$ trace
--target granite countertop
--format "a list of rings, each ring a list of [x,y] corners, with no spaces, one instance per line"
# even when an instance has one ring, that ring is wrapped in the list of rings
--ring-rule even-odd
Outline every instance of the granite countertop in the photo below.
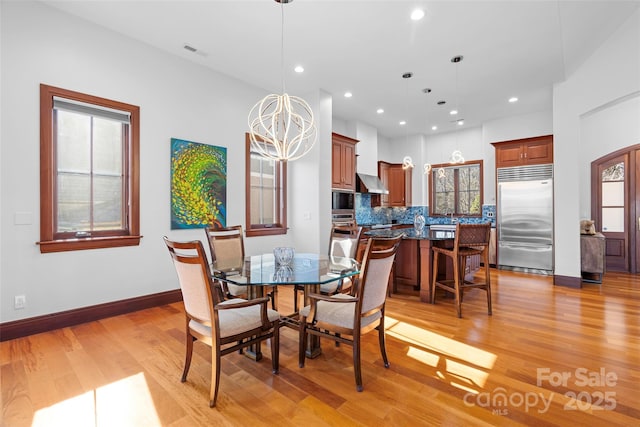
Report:
[[[404,239],[423,240],[445,240],[454,238],[455,233],[451,231],[437,230],[430,230],[428,226],[426,226],[421,234],[417,234],[414,228],[394,229],[379,229],[368,231],[363,233],[365,236],[374,237],[393,238],[402,235]]]

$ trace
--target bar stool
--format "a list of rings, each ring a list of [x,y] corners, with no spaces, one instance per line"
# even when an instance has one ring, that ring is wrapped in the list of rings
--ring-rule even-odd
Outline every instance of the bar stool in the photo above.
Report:
[[[435,303],[436,287],[454,293],[458,318],[462,317],[461,306],[464,290],[471,288],[480,288],[487,292],[488,315],[492,315],[489,259],[489,243],[491,227],[490,223],[474,224],[462,224],[458,223],[456,227],[453,248],[433,247],[433,275],[431,285],[431,304]],[[481,255],[483,260],[485,273],[484,281],[478,282],[465,280],[467,256]],[[453,262],[453,279],[438,280],[439,258],[441,254],[451,258]]]

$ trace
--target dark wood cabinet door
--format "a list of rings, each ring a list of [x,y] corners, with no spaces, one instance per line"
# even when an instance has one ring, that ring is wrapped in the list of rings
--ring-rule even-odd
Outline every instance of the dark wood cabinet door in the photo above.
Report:
[[[496,147],[495,157],[496,167],[500,168],[503,167],[509,167],[518,166],[522,164],[522,159],[523,155],[522,144],[518,143],[514,143],[512,144],[508,144],[497,146]]]
[[[332,147],[332,188],[342,188],[342,179],[343,173],[341,165],[342,165],[342,144],[338,142],[333,142]]]
[[[375,195],[372,199],[372,207],[404,207],[411,204],[411,194],[412,190],[411,181],[411,173],[412,169],[403,169],[402,164],[378,161],[378,175],[383,184],[387,189],[389,193],[385,195]]]
[[[388,184],[389,196],[389,206],[398,207],[406,206],[405,195],[405,172],[401,165],[394,165],[389,167],[389,180]]]
[[[553,141],[551,135],[546,137],[536,138],[527,142],[523,148],[524,156],[524,163],[529,165],[536,164],[546,164],[553,163]]]
[[[419,241],[412,239],[403,239],[397,251],[395,259],[395,279],[397,284],[414,286],[417,290],[419,288],[420,272],[419,245]]]
[[[358,141],[354,139],[334,133],[332,135],[332,188],[355,191],[356,183],[355,177],[356,173],[356,152],[355,145]]]
[[[344,174],[343,187],[346,189],[354,190],[355,192],[356,183],[355,179],[356,175],[356,153],[355,144],[347,143],[343,143],[342,158],[342,162]]]
[[[528,165],[553,163],[553,135],[544,135],[546,136],[535,137],[511,141],[491,143],[496,148],[495,155],[496,168],[510,167]]]

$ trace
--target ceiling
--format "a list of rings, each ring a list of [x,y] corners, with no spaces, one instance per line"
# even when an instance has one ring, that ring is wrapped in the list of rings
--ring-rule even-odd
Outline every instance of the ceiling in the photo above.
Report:
[[[64,1],[42,0],[47,4],[186,59],[272,92],[281,93],[283,80],[288,94],[304,97],[320,89],[332,95],[334,116],[347,120],[358,120],[375,127],[383,137],[394,138],[421,133],[447,132],[457,129],[456,120],[464,118],[464,127],[477,126],[488,120],[552,109],[552,85],[567,78],[639,7],[640,1],[505,1],[298,0],[282,5],[273,0],[251,0]],[[425,17],[413,22],[409,15],[416,8],[424,9]],[[465,59],[455,65],[450,58],[461,54]],[[303,65],[304,73],[293,72],[294,65]],[[511,96],[519,97],[518,103],[507,102]],[[412,78],[402,79],[405,72],[414,73]],[[457,116],[450,115],[451,108],[460,110]],[[185,50],[185,44],[195,48],[196,52]],[[353,92],[351,98],[344,98],[345,91]],[[378,108],[384,108],[384,114],[375,113]]]

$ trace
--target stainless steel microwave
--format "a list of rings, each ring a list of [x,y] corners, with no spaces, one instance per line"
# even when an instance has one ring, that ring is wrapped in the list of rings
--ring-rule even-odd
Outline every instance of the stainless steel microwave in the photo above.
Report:
[[[332,191],[332,211],[342,211],[347,210],[351,211],[354,210],[354,192]]]

